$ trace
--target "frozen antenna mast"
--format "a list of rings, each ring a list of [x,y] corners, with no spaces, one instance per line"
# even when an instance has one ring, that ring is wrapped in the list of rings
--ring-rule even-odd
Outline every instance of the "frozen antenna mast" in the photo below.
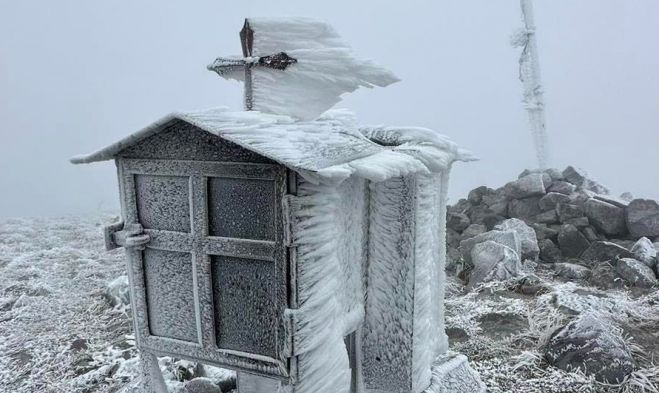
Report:
[[[523,99],[528,115],[538,161],[539,169],[546,169],[548,160],[546,127],[545,122],[544,103],[535,31],[532,0],[520,0],[523,18],[525,26],[516,32],[511,39],[512,46],[522,47],[522,51],[519,62],[520,66],[519,75],[523,85]]]
[[[289,116],[303,120],[312,120],[341,100],[341,94],[352,92],[360,87],[386,86],[399,80],[391,72],[370,61],[356,58],[353,52],[340,38],[331,26],[315,20],[306,18],[250,18],[245,20],[244,26],[240,34],[243,58],[218,58],[206,68],[225,78],[245,81],[244,109]]]

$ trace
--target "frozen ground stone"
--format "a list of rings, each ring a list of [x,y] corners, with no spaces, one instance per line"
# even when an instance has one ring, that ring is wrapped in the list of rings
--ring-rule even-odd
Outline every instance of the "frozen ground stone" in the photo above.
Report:
[[[521,249],[521,253],[520,257],[523,259],[537,260],[540,251],[534,229],[529,226],[521,220],[514,218],[513,218],[504,221],[495,227],[496,230],[507,231],[514,231],[520,240]]]
[[[584,216],[584,211],[582,207],[577,204],[567,203],[559,203],[556,208],[559,218],[562,223],[566,223],[567,220],[573,219],[580,218]]]
[[[539,214],[532,218],[532,221],[536,223],[547,224],[555,224],[559,223],[559,218],[557,213],[555,209],[551,209],[551,210],[546,211]]]
[[[568,224],[561,227],[558,237],[558,243],[564,256],[570,258],[578,258],[590,245],[590,244],[583,234],[573,225]]]
[[[121,305],[130,305],[130,299],[128,277],[124,275],[117,278],[109,283],[104,293],[105,298],[108,300],[113,307]]]
[[[591,270],[584,266],[579,265],[571,263],[556,263],[554,266],[556,273],[560,276],[567,279],[585,279],[591,276]]]
[[[463,231],[462,236],[463,239],[467,239],[472,238],[486,232],[487,231],[486,227],[482,224],[471,224]]]
[[[570,195],[576,190],[576,186],[566,181],[555,181],[547,188],[547,192],[553,192],[562,194],[566,195]]]
[[[556,244],[552,240],[548,239],[544,239],[538,242],[540,250],[540,259],[545,262],[553,263],[558,262],[562,259],[562,255],[560,250]]]
[[[460,241],[460,250],[465,262],[470,263],[471,259],[472,250],[476,244],[482,243],[486,241],[493,241],[511,248],[517,255],[521,255],[521,242],[516,232],[514,231],[506,231],[495,230],[483,233],[482,233],[474,237]]]
[[[592,198],[585,202],[585,213],[592,225],[600,231],[610,236],[620,235],[626,233],[627,229],[625,218],[625,213],[623,208],[614,205],[594,198]]]
[[[522,265],[518,253],[511,248],[496,242],[490,240],[476,244],[471,251],[471,257],[474,267],[471,273],[468,286],[473,287],[482,282],[497,280],[501,281],[516,277],[522,274]]]
[[[568,371],[574,371],[578,369],[589,375],[593,375],[598,381],[611,383],[620,382],[635,369],[635,364],[630,351],[621,336],[621,331],[609,321],[603,317],[591,312],[581,314],[576,320],[569,323],[551,337],[545,349],[545,356],[549,363],[561,369]]]
[[[609,194],[609,190],[597,182],[589,178],[587,173],[580,169],[569,166],[563,171],[563,175],[566,180],[575,185],[584,189],[592,191],[599,194]]]
[[[466,214],[460,213],[449,213],[447,219],[447,227],[456,231],[461,232],[465,230],[470,224],[470,219]]]
[[[653,243],[646,237],[642,237],[632,246],[631,251],[634,255],[635,259],[639,260],[647,266],[651,268],[655,266],[657,259],[657,251],[655,248]]]
[[[581,256],[584,261],[591,262],[596,262],[611,261],[620,258],[632,258],[633,256],[632,252],[621,246],[611,242],[605,241],[597,241],[592,243],[589,247]]]
[[[556,208],[559,203],[570,203],[570,197],[564,194],[555,192],[549,192],[539,200],[539,206],[543,211],[552,210]]]
[[[184,392],[189,393],[223,393],[219,386],[214,383],[211,379],[200,377],[191,380],[185,383],[184,388]]]
[[[511,199],[520,199],[540,195],[544,195],[546,192],[542,174],[534,173],[520,178],[514,181],[507,183],[504,187],[504,191],[507,197]]]
[[[647,199],[636,199],[631,201],[626,210],[627,224],[630,234],[635,237],[650,237],[650,238],[659,236],[659,205],[656,201]]]
[[[657,284],[657,279],[653,270],[641,262],[631,258],[623,258],[618,260],[615,267],[618,274],[633,285],[641,287],[650,287]]]
[[[541,208],[540,210],[539,203],[540,197],[528,197],[530,198],[518,199],[514,199],[510,201],[508,208],[508,213],[511,218],[517,218],[531,221],[533,217],[534,217],[541,213]]]

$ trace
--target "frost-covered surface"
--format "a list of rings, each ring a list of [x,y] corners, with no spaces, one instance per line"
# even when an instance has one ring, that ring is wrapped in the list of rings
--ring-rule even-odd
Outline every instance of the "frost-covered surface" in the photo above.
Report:
[[[411,127],[361,128],[351,112],[344,110],[331,110],[315,121],[297,121],[291,117],[250,111],[232,112],[225,108],[216,108],[203,111],[171,114],[116,143],[94,153],[72,158],[73,163],[87,163],[112,159],[119,152],[145,138],[162,131],[168,123],[175,119],[180,119],[271,159],[299,172],[309,180],[315,182],[324,179],[335,182],[343,181],[353,174],[374,181],[380,181],[396,176],[403,176],[411,174],[436,172],[449,166],[453,161],[474,159],[470,154],[453,143],[446,137],[431,130]],[[398,142],[396,146],[384,146],[371,141],[365,135],[384,133],[397,136]]]
[[[487,283],[469,291],[452,276],[449,280],[449,289],[446,302],[447,326],[451,348],[468,356],[471,363],[488,387],[488,392],[499,393],[516,391],[534,393],[600,392],[605,393],[623,392],[627,393],[654,392],[659,390],[659,367],[655,366],[659,351],[657,327],[659,323],[659,292],[655,291],[639,297],[634,297],[627,291],[603,291],[576,283],[559,281],[554,275],[550,267],[538,265],[536,273],[544,283],[536,294],[524,294],[524,279]],[[578,371],[568,372],[550,366],[544,358],[544,347],[551,335],[580,313],[594,313],[610,320],[622,329],[625,342],[632,350],[632,354],[637,364],[636,370],[620,385],[609,385],[600,383]]]
[[[99,215],[85,218],[73,217],[46,219],[14,219],[0,222],[0,392],[24,393],[99,392],[115,392],[135,379],[139,369],[129,309],[121,305],[113,307],[104,293],[110,282],[126,273],[123,251],[105,252],[101,230],[102,225],[115,221],[117,216]],[[186,380],[202,374],[194,363],[161,358],[160,365],[171,392],[182,392]],[[215,368],[205,368],[203,375],[218,383],[235,378],[235,373]]]
[[[320,21],[308,18],[250,18],[246,21],[254,32],[252,57],[268,56],[282,52],[298,61],[284,71],[262,67],[252,68],[252,92],[253,109],[267,113],[287,115],[300,119],[309,120],[314,119],[340,101],[342,94],[352,92],[361,87],[387,86],[399,80],[392,72],[368,60],[358,58],[330,25]],[[222,75],[228,78],[244,80],[244,72],[239,71]]]

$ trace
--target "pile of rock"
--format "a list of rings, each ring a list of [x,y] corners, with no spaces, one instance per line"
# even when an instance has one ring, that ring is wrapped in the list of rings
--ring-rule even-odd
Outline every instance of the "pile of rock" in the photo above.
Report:
[[[569,166],[564,170],[525,171],[515,180],[498,189],[482,186],[471,191],[466,199],[462,199],[448,209],[447,220],[448,268],[471,272],[469,281],[472,285],[480,281],[506,278],[519,272],[525,260],[555,263],[557,270],[569,278],[584,278],[593,275],[595,280],[621,277],[633,285],[651,286],[657,283],[657,250],[659,246],[659,204],[652,200],[631,198],[627,193],[617,198],[609,195],[608,189],[591,179],[582,171]],[[598,265],[608,262],[608,269]]]

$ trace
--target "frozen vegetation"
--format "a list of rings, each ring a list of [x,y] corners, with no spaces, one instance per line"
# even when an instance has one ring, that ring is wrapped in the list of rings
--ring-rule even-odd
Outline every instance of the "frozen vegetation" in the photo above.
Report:
[[[451,349],[464,353],[492,392],[625,392],[659,392],[659,367],[656,363],[659,352],[659,293],[655,282],[643,283],[656,275],[656,236],[637,241],[637,235],[653,234],[653,202],[631,202],[598,193],[605,189],[574,170],[563,172],[552,171],[538,179],[524,179],[497,190],[482,188],[449,209],[449,247],[453,263],[449,266],[446,307],[446,323]],[[111,215],[99,215],[92,217],[69,217],[53,219],[12,219],[0,223],[0,392],[137,392],[132,385],[138,372],[126,287],[123,251],[104,252],[101,227],[117,218]],[[235,373],[163,357],[160,364],[171,392],[230,392],[235,386]],[[631,221],[609,225],[617,210],[631,206],[633,214],[622,216]],[[469,265],[483,262],[479,279],[469,280]],[[469,251],[466,262],[460,252],[459,240],[471,240],[463,244]],[[611,220],[597,221],[603,208]],[[548,194],[547,190],[568,196],[571,200]],[[537,220],[548,220],[556,223],[538,225]],[[571,225],[576,231],[562,230],[565,225]],[[522,217],[511,221],[510,213]],[[605,377],[621,379],[607,382]],[[487,273],[487,265],[496,273]]]

